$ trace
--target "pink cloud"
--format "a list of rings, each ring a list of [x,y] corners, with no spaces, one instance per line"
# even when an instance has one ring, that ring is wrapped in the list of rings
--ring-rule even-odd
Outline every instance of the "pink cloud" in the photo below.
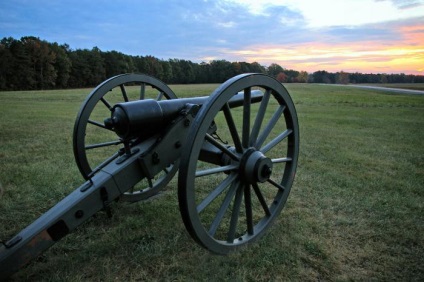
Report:
[[[411,74],[424,74],[424,25],[414,24],[395,26],[387,26],[395,31],[396,37],[391,40],[356,40],[352,42],[332,42],[327,41],[280,45],[267,44],[250,46],[237,50],[222,50],[226,55],[233,59],[243,61],[255,61],[265,64],[277,63],[286,68],[311,72],[319,70],[325,70],[335,72],[339,71],[362,72],[406,73]]]

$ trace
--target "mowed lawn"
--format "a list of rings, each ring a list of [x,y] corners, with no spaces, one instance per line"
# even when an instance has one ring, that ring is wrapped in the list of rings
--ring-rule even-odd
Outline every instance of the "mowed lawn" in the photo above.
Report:
[[[282,214],[264,238],[249,247],[227,256],[212,255],[197,245],[186,232],[179,214],[176,179],[171,182],[167,191],[157,198],[134,204],[118,202],[112,205],[113,216],[110,220],[103,211],[56,244],[35,261],[12,277],[16,281],[257,281],[326,281],[367,280],[424,281],[424,95],[401,95],[360,89],[308,84],[286,84],[297,108],[301,137],[299,165],[294,186]],[[0,214],[0,240],[6,241],[83,182],[73,159],[72,146],[72,133],[74,121],[81,104],[91,89],[51,91],[0,92]],[[208,95],[219,85],[171,85],[178,97]]]

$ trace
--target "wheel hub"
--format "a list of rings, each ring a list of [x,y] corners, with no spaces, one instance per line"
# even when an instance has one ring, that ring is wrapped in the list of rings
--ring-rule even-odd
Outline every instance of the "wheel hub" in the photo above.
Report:
[[[241,161],[241,171],[240,176],[241,174],[243,180],[250,184],[258,182],[262,183],[267,181],[270,177],[272,173],[273,164],[271,160],[260,152],[250,147],[244,154]]]

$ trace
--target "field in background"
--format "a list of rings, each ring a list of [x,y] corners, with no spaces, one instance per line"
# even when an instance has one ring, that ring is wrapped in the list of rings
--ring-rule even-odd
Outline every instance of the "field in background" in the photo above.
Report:
[[[13,276],[16,281],[32,280],[63,281],[162,280],[234,280],[266,281],[281,280],[424,280],[424,145],[424,97],[420,95],[401,95],[351,88],[304,84],[287,84],[297,109],[301,133],[300,159],[296,180],[286,206],[270,232],[259,242],[228,256],[215,256],[200,248],[187,234],[180,218],[176,190],[176,179],[172,181],[169,188],[161,197],[136,204],[117,203],[113,205],[113,216],[111,220],[102,212],[54,246],[33,263]],[[0,184],[4,192],[0,199],[0,240],[7,240],[83,182],[74,162],[72,152],[72,128],[79,107],[91,89],[51,91],[0,92]],[[179,97],[209,95],[218,85],[175,85],[171,87]]]

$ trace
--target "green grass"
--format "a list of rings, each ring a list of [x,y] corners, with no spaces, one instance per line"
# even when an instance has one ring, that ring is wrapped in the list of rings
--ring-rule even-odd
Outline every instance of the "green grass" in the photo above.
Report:
[[[300,159],[294,186],[282,214],[265,237],[247,248],[227,256],[212,255],[198,246],[186,232],[179,214],[175,180],[160,198],[134,204],[118,203],[113,205],[113,216],[110,220],[102,212],[46,252],[36,261],[13,276],[16,281],[117,281],[137,280],[217,281],[336,280],[373,280],[424,281],[424,145],[424,97],[416,95],[398,95],[346,87],[342,88],[322,85],[287,84],[297,109],[301,133]],[[0,239],[5,240],[15,234],[83,182],[74,162],[72,152],[72,132],[74,120],[80,105],[90,90],[82,89],[76,91],[0,92],[0,184],[4,192],[0,199]],[[203,96],[213,91],[217,85],[176,85],[172,87],[178,96]]]

